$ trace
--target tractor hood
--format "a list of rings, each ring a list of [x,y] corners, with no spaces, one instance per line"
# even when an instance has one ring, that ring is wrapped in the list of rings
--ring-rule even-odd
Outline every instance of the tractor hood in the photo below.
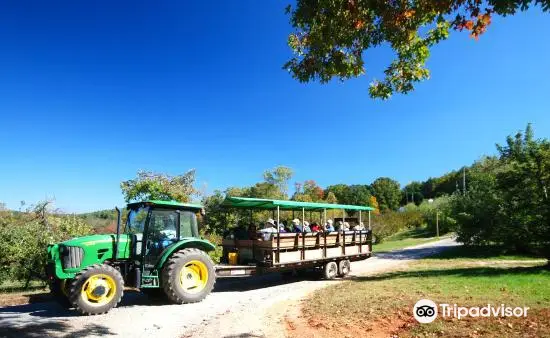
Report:
[[[76,246],[84,248],[87,247],[105,246],[105,244],[113,246],[116,240],[116,234],[95,234],[97,235],[92,235],[77,237],[59,243],[66,246]],[[125,234],[120,234],[120,242],[123,247],[128,240],[129,236]]]
[[[48,261],[51,272],[47,273],[61,279],[70,278],[74,278],[75,273],[88,266],[95,264],[100,264],[114,259],[116,238],[116,234],[101,234],[97,235],[92,235],[73,238],[60,243],[48,246]],[[119,238],[119,246],[117,259],[128,259],[130,255],[130,235],[126,234],[121,234]]]

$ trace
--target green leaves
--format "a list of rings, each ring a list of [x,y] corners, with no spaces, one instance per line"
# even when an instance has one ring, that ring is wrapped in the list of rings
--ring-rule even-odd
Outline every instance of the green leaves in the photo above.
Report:
[[[499,159],[488,158],[475,164],[470,170],[467,193],[453,196],[454,211],[458,224],[457,232],[461,241],[472,244],[497,243],[519,250],[537,252],[550,258],[550,206],[548,195],[550,188],[550,141],[546,139],[536,140],[529,124],[524,133],[519,132],[514,136],[509,136],[504,146],[496,145],[500,155]]]
[[[541,6],[544,11],[550,10],[550,0],[492,0],[485,2],[474,0],[457,0],[435,1],[418,0],[404,1],[362,0],[298,0],[295,7],[288,6],[285,10],[295,31],[288,36],[288,44],[294,55],[283,67],[296,79],[301,82],[318,81],[325,84],[336,77],[342,81],[366,74],[364,55],[369,49],[387,44],[395,51],[396,57],[385,70],[385,79],[372,81],[369,90],[370,96],[374,98],[389,99],[393,93],[407,93],[413,90],[416,83],[429,78],[429,71],[425,67],[430,47],[448,38],[450,29],[467,30],[476,39],[485,32],[491,21],[491,16],[495,14],[504,15],[514,14],[518,9],[525,10],[534,3]]]
[[[178,175],[174,176],[146,171],[138,171],[136,179],[121,182],[120,186],[126,202],[152,199],[165,200],[175,200],[181,202],[189,202],[192,195],[198,195],[198,191],[194,188],[195,176],[195,170],[190,170],[182,175]]]
[[[85,223],[83,219],[74,215],[59,214],[56,210],[52,211],[48,202],[40,202],[34,207],[22,212],[0,211],[0,257],[0,282],[5,279],[18,280],[27,280],[44,277],[46,261],[46,251],[47,245],[63,241],[75,237],[90,234],[93,230],[91,226]]]

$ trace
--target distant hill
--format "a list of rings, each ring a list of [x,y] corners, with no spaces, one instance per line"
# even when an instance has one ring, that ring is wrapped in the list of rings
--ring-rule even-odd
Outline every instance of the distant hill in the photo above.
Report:
[[[85,222],[89,224],[94,228],[96,233],[112,233],[116,231],[116,220],[117,215],[115,209],[108,209],[106,210],[101,210],[92,212],[77,214],[77,216],[82,218]],[[122,210],[123,215],[125,210]]]

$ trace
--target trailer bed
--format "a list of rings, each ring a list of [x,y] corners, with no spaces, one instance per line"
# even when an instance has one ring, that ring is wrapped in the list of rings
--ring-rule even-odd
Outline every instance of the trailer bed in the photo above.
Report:
[[[216,266],[216,272],[219,277],[242,276],[309,268],[323,265],[328,262],[346,260],[352,261],[365,259],[371,257],[371,232],[367,230],[354,231],[323,233],[288,233],[274,234],[270,240],[248,240],[224,239],[222,244],[224,251],[221,264]],[[228,252],[236,252],[238,256],[238,265],[228,265]]]

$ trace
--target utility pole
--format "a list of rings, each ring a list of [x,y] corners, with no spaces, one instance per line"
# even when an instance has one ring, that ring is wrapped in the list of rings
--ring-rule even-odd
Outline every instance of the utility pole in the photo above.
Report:
[[[439,238],[439,216],[438,218],[439,214],[439,211],[436,211],[436,232],[438,240]]]

